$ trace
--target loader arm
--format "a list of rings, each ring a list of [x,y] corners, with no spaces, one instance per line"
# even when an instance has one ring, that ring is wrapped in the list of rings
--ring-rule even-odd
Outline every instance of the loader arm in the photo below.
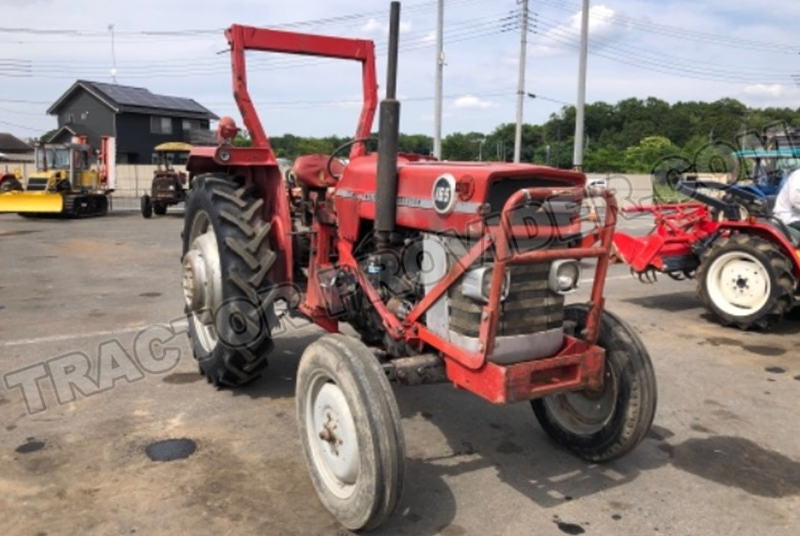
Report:
[[[266,152],[272,161],[275,158],[269,140],[256,111],[247,87],[245,51],[252,50],[360,61],[362,66],[363,102],[360,118],[355,134],[355,138],[365,138],[370,135],[377,103],[377,83],[375,65],[374,45],[372,41],[306,34],[238,25],[232,25],[225,33],[231,47],[234,95],[245,125],[253,141],[253,146]],[[350,159],[366,153],[365,143],[355,143],[351,149]]]

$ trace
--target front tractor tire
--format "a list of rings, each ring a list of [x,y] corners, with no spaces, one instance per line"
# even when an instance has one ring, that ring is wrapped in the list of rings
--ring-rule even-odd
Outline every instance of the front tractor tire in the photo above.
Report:
[[[214,386],[239,386],[254,380],[267,365],[267,355],[272,348],[271,329],[277,322],[274,310],[273,295],[269,274],[276,257],[270,246],[270,224],[262,219],[261,210],[264,202],[256,194],[253,188],[224,175],[211,174],[197,177],[186,203],[183,234],[183,288],[191,345],[201,371]]]
[[[324,336],[305,349],[298,368],[296,390],[296,408],[301,442],[313,485],[322,503],[349,530],[373,529],[385,522],[395,509],[402,491],[404,471],[404,441],[400,415],[393,392],[385,373],[373,353],[365,344],[354,338],[337,334]]]
[[[784,314],[792,307],[797,281],[792,271],[792,263],[778,246],[762,238],[745,233],[719,239],[703,253],[697,275],[699,297],[706,307],[725,325],[732,325],[744,330],[752,328],[766,329],[783,318]]]
[[[643,440],[652,425],[657,405],[657,386],[653,367],[649,354],[634,330],[616,315],[604,311],[601,318],[600,330],[597,344],[605,350],[604,386],[599,391],[589,392],[582,391],[549,396],[531,402],[535,416],[546,433],[557,443],[567,448],[583,459],[592,462],[604,462],[619,458],[630,451]],[[575,333],[580,333],[586,326],[589,308],[585,305],[572,305],[565,308],[564,319],[575,323]]]

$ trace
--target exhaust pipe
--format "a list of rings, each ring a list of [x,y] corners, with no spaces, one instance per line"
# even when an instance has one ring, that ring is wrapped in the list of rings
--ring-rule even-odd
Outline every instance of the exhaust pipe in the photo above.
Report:
[[[391,233],[394,231],[396,222],[396,201],[398,189],[397,161],[400,114],[400,103],[396,98],[397,66],[399,36],[400,4],[397,0],[391,3],[386,95],[380,104],[379,117],[379,151],[377,169],[376,214],[375,226],[376,244],[379,250],[389,246]]]

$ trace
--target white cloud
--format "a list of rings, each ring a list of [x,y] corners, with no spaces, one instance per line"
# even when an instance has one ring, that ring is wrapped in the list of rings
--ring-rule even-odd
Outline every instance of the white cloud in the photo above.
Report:
[[[389,28],[389,24],[380,22],[374,18],[370,18],[366,23],[361,26],[361,31],[370,34],[388,34]],[[399,25],[399,30],[401,34],[408,33],[411,29],[412,25],[410,21],[401,21]]]
[[[453,103],[456,108],[475,108],[484,109],[496,106],[493,102],[481,99],[475,95],[468,94],[455,98]]]
[[[744,92],[749,96],[763,98],[778,98],[784,95],[785,91],[785,87],[780,84],[774,84],[770,85],[762,84],[756,84],[745,87]]]
[[[602,5],[595,5],[589,9],[589,41],[591,49],[597,50],[622,39],[631,31],[631,26],[625,17],[618,14],[612,9]],[[562,24],[548,30],[542,34],[532,51],[537,57],[570,54],[577,50],[580,43],[580,36],[582,13],[579,11]]]
[[[372,18],[360,28],[361,30],[367,33],[375,33],[381,30],[386,25],[380,24],[376,19]]]

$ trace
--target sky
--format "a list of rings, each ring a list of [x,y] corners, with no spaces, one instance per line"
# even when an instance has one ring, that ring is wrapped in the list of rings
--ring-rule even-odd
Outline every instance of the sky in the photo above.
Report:
[[[384,84],[389,0],[115,0],[0,0],[0,132],[7,131],[25,139],[56,127],[56,119],[45,111],[77,79],[111,82],[114,60],[118,84],[147,88],[155,93],[193,98],[220,116],[229,115],[241,124],[231,89],[230,61],[223,29],[233,23],[375,40],[380,84]],[[614,103],[625,98],[653,96],[670,102],[734,98],[754,107],[779,106],[800,107],[800,44],[795,36],[800,4],[794,0],[772,0],[768,5],[754,0],[591,0],[587,100]],[[520,6],[517,0],[445,0],[443,133],[476,131],[490,133],[498,124],[515,121],[520,45]],[[361,100],[360,69],[358,63],[254,52],[247,54],[249,87],[266,132],[275,135],[290,133],[303,136],[349,135],[354,132]],[[576,100],[581,1],[577,0],[530,0],[525,92],[537,97],[524,99],[524,122],[540,124]],[[402,104],[401,131],[409,133],[433,134],[436,0],[407,0],[402,3],[398,92]],[[110,27],[114,27],[113,55]]]

